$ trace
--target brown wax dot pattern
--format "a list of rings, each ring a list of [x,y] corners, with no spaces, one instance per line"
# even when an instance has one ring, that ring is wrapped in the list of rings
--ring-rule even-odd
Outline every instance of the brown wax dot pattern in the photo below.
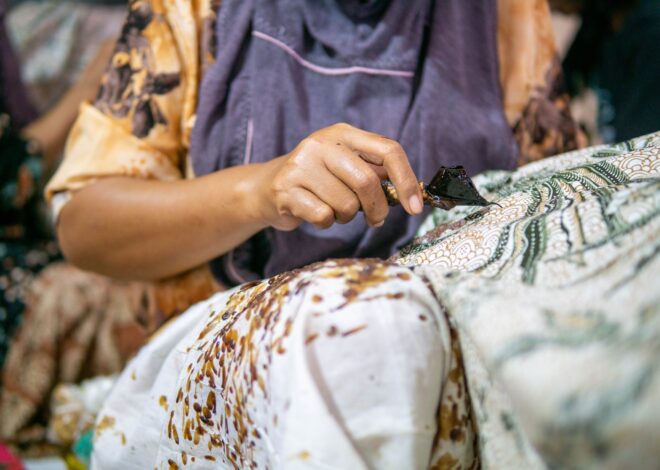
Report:
[[[105,432],[110,432],[114,435],[119,438],[121,445],[126,445],[127,441],[125,433],[115,428],[116,424],[116,420],[113,416],[104,415],[98,422],[95,428],[94,439],[95,441],[99,439]]]
[[[167,412],[169,408],[168,405],[167,398],[163,395],[161,395],[159,399],[159,405]]]
[[[413,279],[408,269],[383,261],[369,260],[335,260],[314,264],[302,269],[285,273],[264,281],[247,284],[237,289],[228,299],[221,310],[210,312],[207,321],[189,349],[183,376],[170,403],[160,401],[163,413],[168,413],[165,437],[182,452],[178,458],[168,462],[169,468],[184,468],[192,463],[192,453],[199,459],[236,469],[268,468],[258,463],[255,456],[264,454],[267,444],[264,440],[271,430],[282,426],[277,410],[269,406],[272,362],[293,350],[294,345],[289,339],[294,328],[307,325],[304,321],[296,322],[301,309],[294,307],[304,300],[313,311],[306,314],[308,318],[328,315],[339,316],[348,305],[376,298],[401,299],[404,295],[391,289],[374,289],[388,282],[397,287]],[[338,327],[331,324],[320,331],[308,330],[302,335],[305,348],[324,338],[336,342],[361,334],[369,328],[368,324]],[[302,448],[296,459],[311,460],[315,457]],[[333,295],[327,295],[325,289],[331,279],[334,284]],[[279,409],[285,412],[287,404]],[[341,295],[336,295],[337,285]]]
[[[437,428],[433,446],[430,470],[459,469],[475,469],[480,467],[477,430],[468,394],[467,384],[458,334],[450,323],[451,355],[449,373],[443,389],[441,400],[437,415]]]
[[[95,437],[98,438],[106,431],[114,429],[116,421],[114,417],[105,415],[101,418],[95,428]]]

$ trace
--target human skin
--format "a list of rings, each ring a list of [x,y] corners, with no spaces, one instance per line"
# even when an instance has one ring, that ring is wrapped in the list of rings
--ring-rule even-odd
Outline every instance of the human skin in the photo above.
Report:
[[[289,153],[265,163],[233,167],[195,179],[166,182],[120,177],[103,179],[74,194],[60,214],[58,232],[61,246],[68,259],[81,268],[121,279],[160,279],[186,271],[225,253],[267,227],[283,230],[293,230],[305,221],[323,229],[338,223],[348,223],[362,209],[370,226],[377,227],[384,224],[389,208],[379,181],[384,178],[391,179],[407,212],[412,215],[421,214],[423,207],[421,192],[404,150],[396,141],[340,123],[315,132],[303,140]]]
[[[44,171],[46,175],[52,174],[57,165],[57,161],[62,152],[68,134],[78,114],[79,107],[82,102],[92,100],[97,92],[102,75],[111,56],[115,41],[106,41],[99,49],[96,55],[83,72],[80,78],[49,111],[21,131],[24,138],[38,142],[42,152]]]

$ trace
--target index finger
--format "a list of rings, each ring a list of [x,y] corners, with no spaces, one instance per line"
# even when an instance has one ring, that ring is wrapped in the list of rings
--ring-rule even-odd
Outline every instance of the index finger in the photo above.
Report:
[[[340,137],[343,144],[349,147],[367,162],[384,167],[390,180],[394,185],[405,210],[412,215],[420,214],[423,209],[423,200],[418,181],[412,169],[407,155],[401,145],[392,139],[347,125],[342,125]]]

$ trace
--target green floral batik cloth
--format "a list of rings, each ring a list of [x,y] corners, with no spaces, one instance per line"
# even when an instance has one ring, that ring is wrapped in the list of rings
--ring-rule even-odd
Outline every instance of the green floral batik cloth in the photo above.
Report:
[[[484,467],[494,468],[658,468],[660,455],[660,213],[660,132],[620,144],[573,152],[525,166],[516,172],[490,172],[474,179],[487,198],[501,204],[482,209],[464,208],[434,213],[422,228],[423,235],[402,253],[398,263],[418,266],[415,271],[430,281],[460,342]]]
[[[335,260],[323,262],[217,294],[165,325],[126,367],[106,399],[96,421],[92,467],[98,469],[310,469],[417,469],[656,468],[660,458],[660,293],[657,288],[660,271],[660,133],[624,144],[566,154],[526,166],[513,173],[490,173],[476,178],[481,190],[500,205],[435,213],[424,227],[429,230],[394,260]]]

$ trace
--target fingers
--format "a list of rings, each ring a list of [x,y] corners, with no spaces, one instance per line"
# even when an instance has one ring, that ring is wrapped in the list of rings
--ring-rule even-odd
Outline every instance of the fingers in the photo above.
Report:
[[[356,194],[345,183],[326,168],[322,168],[315,171],[313,175],[308,175],[300,185],[317,196],[320,200],[333,209],[334,213],[334,217],[338,223],[343,224],[347,223],[352,220],[360,209],[360,202]]]
[[[287,194],[284,204],[290,214],[295,217],[306,221],[321,229],[326,229],[333,225],[335,221],[335,214],[333,209],[311,192],[303,188],[293,188]]]
[[[378,227],[382,225],[389,212],[389,207],[380,183],[381,178],[372,166],[346,148],[339,148],[324,157],[324,161],[328,170],[343,182],[357,197],[360,205],[365,213],[365,218],[370,226]]]
[[[420,214],[423,209],[422,193],[403,148],[394,140],[344,124],[338,124],[317,131],[304,140],[289,154],[273,161],[267,168],[271,177],[265,192],[270,195],[263,200],[264,209],[263,216],[271,226],[289,229],[304,220],[320,228],[328,228],[335,222],[346,223],[353,219],[361,207],[369,225],[376,227],[382,226],[389,211],[387,200],[381,185],[381,180],[387,178],[392,181],[404,209],[411,214]]]
[[[388,179],[389,177],[387,173],[387,172],[383,166],[377,165],[370,163],[366,162],[372,170],[376,173],[380,180]]]
[[[413,215],[421,213],[423,209],[423,203],[421,191],[416,177],[410,165],[407,155],[399,143],[383,136],[358,129],[346,124],[338,124],[338,134],[343,144],[348,146],[363,159],[373,165],[382,166],[393,183],[405,210]]]

